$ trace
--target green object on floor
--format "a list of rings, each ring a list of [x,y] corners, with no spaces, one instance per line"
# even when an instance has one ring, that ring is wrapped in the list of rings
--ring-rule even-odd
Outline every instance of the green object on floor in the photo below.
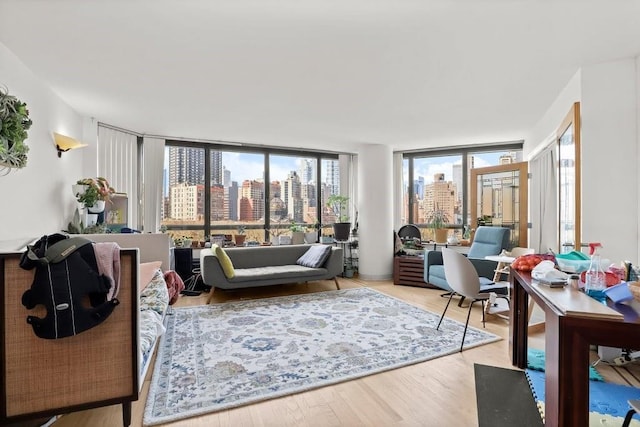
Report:
[[[545,372],[545,352],[537,349],[529,348],[528,351],[527,364],[529,369]],[[604,381],[603,377],[599,373],[593,366],[590,366],[589,373],[589,379],[596,381]]]

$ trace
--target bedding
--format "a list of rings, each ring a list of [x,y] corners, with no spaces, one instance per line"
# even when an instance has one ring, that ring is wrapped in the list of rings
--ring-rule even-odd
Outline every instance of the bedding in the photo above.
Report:
[[[164,276],[158,265],[150,281],[145,286],[141,281],[140,299],[139,304],[140,314],[139,319],[141,368],[140,373],[143,381],[156,342],[165,330],[163,323],[165,313],[169,304],[169,294]]]

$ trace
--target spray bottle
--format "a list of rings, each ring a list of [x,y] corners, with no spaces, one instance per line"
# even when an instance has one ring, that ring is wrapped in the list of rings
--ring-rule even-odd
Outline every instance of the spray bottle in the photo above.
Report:
[[[606,303],[606,295],[604,291],[606,288],[606,276],[601,265],[601,258],[598,249],[602,247],[601,243],[589,243],[589,251],[591,258],[590,266],[585,275],[585,291],[587,295],[601,302]]]

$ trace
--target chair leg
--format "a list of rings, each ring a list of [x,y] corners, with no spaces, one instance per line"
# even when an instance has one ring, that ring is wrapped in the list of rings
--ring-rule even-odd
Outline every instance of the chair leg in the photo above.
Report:
[[[440,319],[436,328],[436,330],[438,330],[446,313],[447,310],[452,298],[454,293],[452,291],[449,296],[449,299],[447,303]]]
[[[340,286],[336,275],[334,278],[334,279],[337,289],[340,290]]]
[[[464,341],[465,338],[471,311],[473,304],[476,301],[472,301],[469,306],[469,308],[467,317],[464,330],[461,344],[460,351],[461,352],[463,351]]]
[[[632,409],[628,411],[623,422],[622,427],[627,427],[629,426],[633,416],[636,413],[634,409]]]
[[[207,304],[210,304],[213,298],[214,291],[215,287],[212,286],[209,292],[210,292],[209,296],[207,300]]]
[[[487,327],[486,326],[485,321],[485,300],[481,300],[482,308],[482,318],[483,328]],[[488,305],[488,302],[487,303]]]

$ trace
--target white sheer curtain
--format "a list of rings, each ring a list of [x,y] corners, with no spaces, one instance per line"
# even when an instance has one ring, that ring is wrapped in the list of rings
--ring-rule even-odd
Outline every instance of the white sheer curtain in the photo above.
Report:
[[[126,193],[128,197],[127,225],[131,228],[138,228],[139,176],[137,135],[109,127],[98,123],[97,164],[98,176],[105,177],[117,192]]]
[[[540,252],[546,252],[549,248],[557,252],[559,247],[558,238],[558,217],[557,194],[558,188],[555,144],[552,144],[528,162],[531,175],[530,188],[530,215],[532,223],[529,246]]]
[[[165,140],[157,138],[145,138],[144,137],[143,143],[143,201],[142,205],[143,209],[143,218],[142,231],[153,233],[159,232],[163,202],[163,182],[164,178],[163,174],[164,164]]]

